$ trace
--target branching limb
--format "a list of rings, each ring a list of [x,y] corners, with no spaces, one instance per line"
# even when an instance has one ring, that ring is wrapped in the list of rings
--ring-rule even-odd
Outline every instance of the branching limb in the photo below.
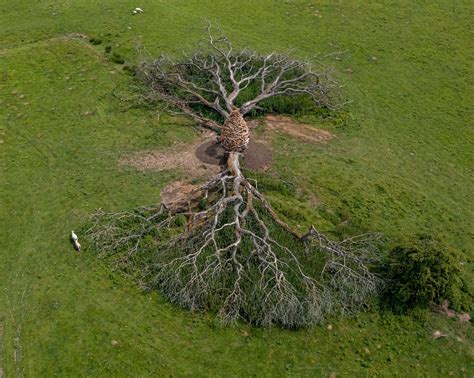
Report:
[[[197,53],[185,53],[181,59],[175,60],[165,56],[144,60],[137,70],[138,77],[155,96],[173,105],[202,124],[210,120],[211,113],[225,120],[234,109],[239,108],[241,114],[245,115],[255,109],[261,108],[259,104],[275,96],[302,96],[311,99],[315,107],[335,108],[343,104],[340,94],[340,86],[332,77],[330,72],[321,65],[317,66],[309,60],[300,60],[292,58],[288,53],[280,53],[260,54],[247,48],[236,50],[230,40],[221,31],[215,36],[209,23],[207,30],[207,38]],[[248,87],[252,88],[253,98],[244,101],[238,99]]]
[[[373,258],[370,248],[372,235],[349,239],[339,243],[330,240],[313,228],[300,238],[288,232],[262,195],[243,175],[239,166],[238,153],[229,154],[227,169],[196,190],[202,199],[211,200],[204,209],[193,209],[177,206],[170,208],[158,207],[149,215],[149,208],[131,213],[106,214],[101,211],[94,216],[94,223],[88,234],[102,253],[117,253],[121,256],[135,256],[137,261],[146,261],[141,267],[143,281],[148,289],[157,288],[173,302],[191,310],[213,308],[224,322],[231,323],[241,319],[262,325],[277,324],[292,328],[317,323],[331,313],[351,313],[366,306],[370,297],[377,292],[379,281],[366,267]],[[183,217],[187,219],[185,229],[176,226]]]

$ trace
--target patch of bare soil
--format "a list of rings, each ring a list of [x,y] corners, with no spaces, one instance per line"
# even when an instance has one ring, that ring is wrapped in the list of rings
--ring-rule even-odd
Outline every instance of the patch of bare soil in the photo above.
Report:
[[[195,152],[196,157],[202,162],[207,164],[218,165],[222,166],[226,164],[225,152],[222,146],[218,144],[216,138],[205,142],[198,146]]]
[[[220,169],[219,166],[210,162],[202,161],[197,157],[195,152],[201,144],[212,142],[216,137],[209,133],[204,135],[201,139],[194,143],[190,144],[178,144],[174,147],[162,150],[155,150],[140,152],[123,157],[119,162],[120,165],[132,167],[142,171],[153,170],[157,171],[174,170],[181,170],[191,177],[210,176],[218,173]]]
[[[446,299],[445,301],[443,301],[441,305],[435,304],[436,303],[431,303],[431,307],[433,311],[434,312],[443,315],[447,316],[449,318],[453,318],[457,317],[461,324],[462,323],[468,323],[471,319],[470,315],[469,314],[464,312],[460,313],[455,312],[455,311],[450,308],[449,307],[449,303]]]
[[[266,170],[271,167],[272,157],[272,153],[266,144],[258,142],[250,141],[247,149],[244,154],[243,159],[244,166],[252,170]]]
[[[243,166],[253,170],[265,170],[270,167],[272,160],[272,153],[268,146],[262,143],[251,140],[246,150],[243,154]],[[196,150],[196,155],[198,159],[204,163],[218,165],[224,166],[226,162],[225,150],[214,140],[210,140],[200,145]]]
[[[313,126],[297,122],[286,116],[274,115],[268,115],[265,119],[265,131],[277,132],[281,132],[309,142],[318,142],[330,140],[335,136],[329,132],[329,131],[313,127]]]
[[[196,142],[191,144],[179,144],[172,148],[156,151],[146,151],[127,156],[120,160],[120,165],[130,166],[142,171],[151,170],[180,170],[184,172],[190,177],[196,177],[211,176],[218,173],[226,161],[225,150],[217,143],[215,134],[207,133]],[[309,125],[295,122],[290,117],[270,115],[265,118],[265,133],[259,138],[256,134],[252,137],[247,149],[243,155],[243,166],[253,170],[267,170],[272,164],[272,152],[269,145],[273,133],[284,133],[298,138],[307,142],[318,142],[330,140],[335,136],[329,132]],[[248,124],[250,129],[254,130],[260,123],[256,120],[249,120]]]
[[[188,202],[192,202],[196,200],[192,195],[192,191],[200,186],[187,183],[183,181],[174,181],[165,186],[161,191],[160,195],[162,203],[169,208],[173,208],[175,204],[180,203],[184,201]],[[199,196],[199,193],[196,195]]]

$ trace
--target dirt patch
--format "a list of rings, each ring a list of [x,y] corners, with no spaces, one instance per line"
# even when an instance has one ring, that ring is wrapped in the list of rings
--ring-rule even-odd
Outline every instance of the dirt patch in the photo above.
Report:
[[[174,181],[167,185],[162,189],[160,193],[161,201],[164,205],[171,209],[175,204],[180,203],[184,201],[188,202],[188,201],[192,202],[194,199],[192,195],[192,191],[198,187],[198,185],[194,185],[187,183],[183,181]]]
[[[266,144],[258,142],[250,141],[248,147],[248,148],[244,154],[243,159],[244,166],[252,170],[267,170],[271,166],[272,160],[272,153]]]
[[[205,142],[198,146],[195,152],[196,157],[202,162],[207,164],[224,166],[226,162],[225,152],[222,146],[216,142],[216,138]]]
[[[265,132],[281,132],[309,142],[318,142],[330,140],[335,136],[328,131],[316,128],[310,125],[296,122],[289,117],[273,115],[270,115],[265,118]]]
[[[155,170],[153,171],[181,170],[191,177],[210,176],[218,173],[220,169],[218,165],[200,160],[196,155],[195,151],[204,143],[211,143],[216,137],[212,134],[206,134],[196,142],[191,144],[178,144],[174,147],[162,150],[155,150],[140,152],[124,157],[118,161],[120,165],[132,167],[142,171]]]
[[[178,144],[172,148],[156,151],[144,151],[125,157],[120,160],[121,165],[133,167],[141,171],[154,170],[160,171],[171,170],[180,170],[184,172],[190,177],[208,177],[218,173],[226,162],[225,151],[216,141],[216,136],[211,133],[205,133],[197,142],[190,144]],[[243,166],[252,170],[265,170],[271,167],[272,159],[272,152],[269,146],[272,136],[276,133],[285,133],[307,142],[318,142],[330,140],[335,136],[329,132],[309,125],[296,122],[289,117],[270,115],[264,119],[265,129],[263,135],[256,135],[253,131],[259,125],[259,120],[249,120],[248,125],[252,134],[250,142],[242,160]]]
[[[270,167],[272,160],[272,153],[268,146],[262,143],[251,140],[246,151],[243,154],[243,166],[253,170],[265,170]],[[224,166],[226,162],[225,150],[214,140],[210,140],[200,145],[196,150],[196,156],[202,163]]]

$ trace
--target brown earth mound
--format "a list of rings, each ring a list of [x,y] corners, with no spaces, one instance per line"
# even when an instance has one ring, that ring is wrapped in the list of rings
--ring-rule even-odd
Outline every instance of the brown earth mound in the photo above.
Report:
[[[218,165],[222,166],[226,164],[225,152],[222,146],[215,140],[210,140],[205,142],[198,146],[195,152],[195,156],[202,162],[207,164]]]
[[[244,167],[254,170],[265,170],[270,167],[272,159],[272,154],[270,149],[263,143],[255,142],[251,140],[248,145],[247,149],[243,154],[243,163]],[[226,162],[225,151],[215,140],[211,140],[200,145],[196,150],[196,157],[204,163],[218,165],[224,166]]]
[[[194,185],[181,181],[175,181],[170,183],[163,188],[160,193],[161,201],[164,205],[170,208],[174,207],[176,204],[180,203],[187,202],[191,203],[195,201],[199,193],[197,195],[194,199],[191,192],[198,187],[198,185]]]
[[[243,159],[244,166],[252,170],[266,170],[270,167],[272,160],[272,153],[270,149],[264,144],[259,142],[250,141],[250,142],[246,151],[244,154]]]

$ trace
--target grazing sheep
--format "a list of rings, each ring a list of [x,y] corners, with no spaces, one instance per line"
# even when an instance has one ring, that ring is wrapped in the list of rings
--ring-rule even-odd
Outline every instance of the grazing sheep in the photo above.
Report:
[[[82,250],[81,249],[81,246],[77,240],[74,240],[73,244],[75,249],[78,251]]]
[[[71,239],[72,241],[76,241],[78,240],[78,236],[76,235],[74,231],[71,231]]]
[[[77,234],[73,231],[71,231],[70,239],[74,247],[77,251],[79,251],[81,250],[81,246],[79,242],[78,243],[78,238]]]

